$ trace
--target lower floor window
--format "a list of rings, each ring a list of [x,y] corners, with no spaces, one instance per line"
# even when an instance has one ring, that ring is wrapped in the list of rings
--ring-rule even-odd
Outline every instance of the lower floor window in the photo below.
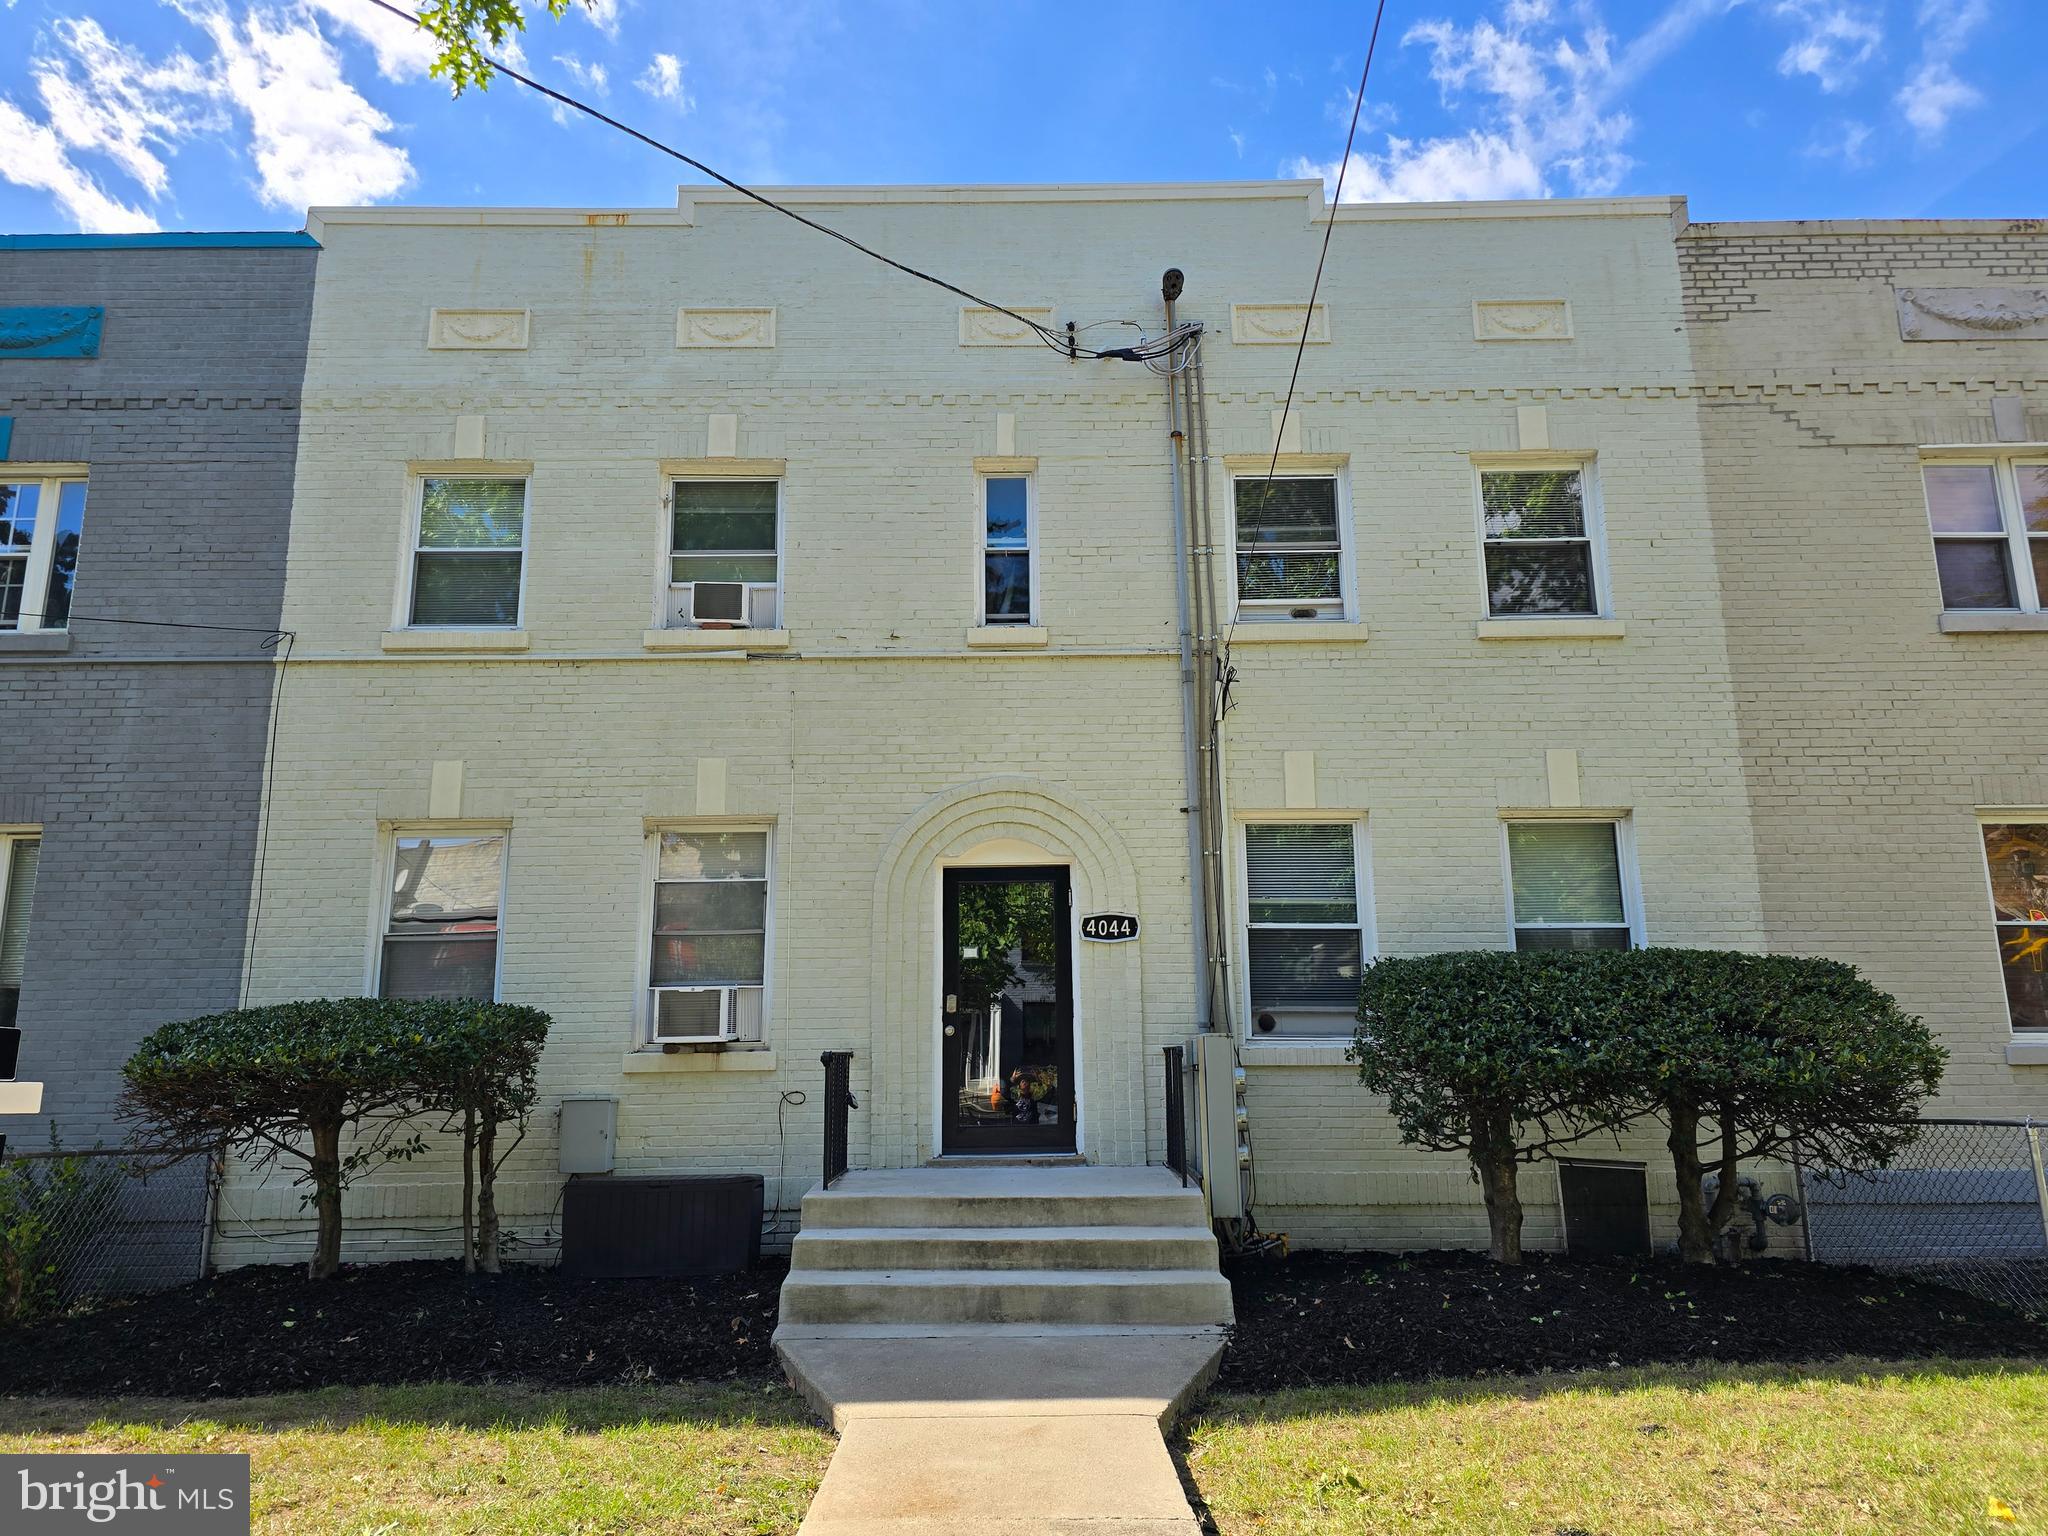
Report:
[[[766,830],[662,831],[658,838],[649,983],[651,994],[651,1038],[657,1045],[761,1040],[769,902],[769,838]]]
[[[1620,823],[1542,820],[1507,824],[1511,913],[1516,949],[1627,949],[1635,942],[1621,854]]]
[[[453,835],[400,835],[396,840],[388,919],[382,944],[380,993],[381,997],[494,1000],[497,992],[500,905],[507,838],[503,832]]]
[[[1366,948],[1360,891],[1359,842],[1355,823],[1259,823],[1244,827],[1249,996],[1254,1034],[1341,1035],[1351,1031]]]
[[[40,840],[37,836],[0,835],[0,1029],[16,1026],[26,954],[30,917],[40,853]]]
[[[1982,829],[2010,1021],[2015,1031],[2048,1029],[2048,822],[1986,825]]]

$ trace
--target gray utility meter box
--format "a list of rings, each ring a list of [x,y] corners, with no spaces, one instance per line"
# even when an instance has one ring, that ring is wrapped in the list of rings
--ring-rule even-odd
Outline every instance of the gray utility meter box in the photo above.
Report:
[[[614,1167],[618,1100],[610,1096],[564,1097],[560,1107],[559,1171],[565,1174],[610,1173]]]

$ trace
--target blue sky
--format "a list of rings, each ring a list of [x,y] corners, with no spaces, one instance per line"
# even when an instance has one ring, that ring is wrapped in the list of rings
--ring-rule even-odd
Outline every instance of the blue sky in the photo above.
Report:
[[[1698,219],[2048,215],[2048,0],[1391,0],[1345,198],[1517,197],[1682,192]],[[566,19],[535,18],[519,49],[528,69],[747,181],[772,182],[1093,181],[1334,176],[1373,7],[1356,3],[904,0],[579,0]],[[685,168],[503,80],[456,101],[425,73],[425,42],[362,0],[0,0],[0,230],[298,228],[307,204],[382,202],[637,206],[670,204]]]

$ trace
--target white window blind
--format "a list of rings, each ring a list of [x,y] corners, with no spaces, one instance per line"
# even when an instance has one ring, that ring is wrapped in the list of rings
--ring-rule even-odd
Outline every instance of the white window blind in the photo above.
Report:
[[[526,483],[523,479],[433,478],[422,481],[410,623],[419,627],[517,627],[519,622],[526,523]]]
[[[779,483],[775,481],[727,481],[673,482],[670,551],[673,620],[683,625],[744,622],[752,627],[773,628],[778,623],[779,555]],[[715,589],[698,596],[696,589],[700,583]]]
[[[1617,830],[1613,822],[1545,822],[1511,823],[1508,828],[1514,923],[1517,949],[1628,949],[1632,940],[1624,896]]]
[[[1234,482],[1237,598],[1252,618],[1328,617],[1341,615],[1343,601],[1341,571],[1342,545],[1336,480],[1332,477],[1277,477],[1271,480],[1247,476]]]
[[[679,1030],[700,1034],[725,1009],[740,1041],[761,1040],[768,912],[769,853],[767,831],[670,831],[659,834],[649,985],[654,988],[657,1032]]]
[[[1597,614],[1600,610],[1583,472],[1575,468],[1481,472],[1481,487],[1489,613],[1496,616],[1564,616]]]
[[[1249,985],[1255,1028],[1261,1032],[1331,1033],[1343,1031],[1355,1009],[1363,956],[1355,827],[1348,823],[1250,824],[1245,827]]]
[[[404,835],[397,838],[389,917],[383,942],[380,995],[395,998],[461,998],[492,1000],[496,995],[501,895],[507,837],[502,833],[442,836]]]
[[[4,854],[4,905],[0,905],[0,1027],[11,1027],[15,1024],[25,963],[30,919],[40,852],[40,840],[32,838],[0,839],[0,854]]]

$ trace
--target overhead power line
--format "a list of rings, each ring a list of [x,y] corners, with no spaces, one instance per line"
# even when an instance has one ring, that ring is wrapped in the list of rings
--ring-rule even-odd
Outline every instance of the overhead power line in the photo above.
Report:
[[[1142,362],[1171,352],[1186,339],[1181,332],[1141,341],[1128,348],[1094,349],[1079,345],[1073,336],[1037,321],[942,278],[898,260],[730,178],[709,165],[571,95],[547,85],[486,55],[484,60],[492,69],[560,104],[584,114],[688,166],[738,194],[815,231],[828,236],[897,271],[1010,318],[1027,327],[1043,344],[1062,355]],[[370,4],[427,31],[421,16],[387,0],[366,0]]]

